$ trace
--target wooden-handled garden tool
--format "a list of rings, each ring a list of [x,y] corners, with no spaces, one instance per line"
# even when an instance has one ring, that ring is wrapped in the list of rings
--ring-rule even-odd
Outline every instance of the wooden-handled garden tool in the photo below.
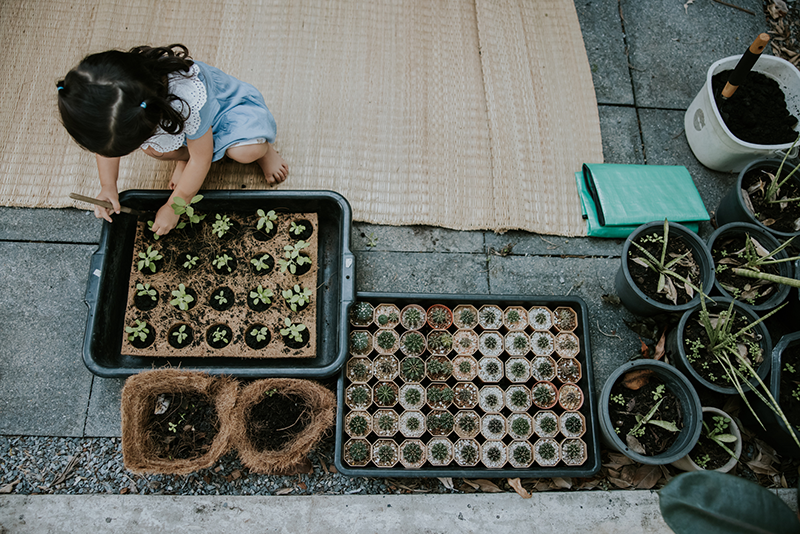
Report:
[[[756,38],[741,58],[734,69],[721,93],[722,98],[726,99],[730,98],[744,81],[746,77],[760,56],[770,39],[769,35],[765,33],[761,33]]]
[[[93,204],[109,209],[113,209],[113,206],[110,202],[90,197],[85,196],[75,193],[70,193],[69,197],[74,200]],[[136,216],[143,215],[143,212],[129,208],[125,206],[120,206],[120,211],[126,213]]]

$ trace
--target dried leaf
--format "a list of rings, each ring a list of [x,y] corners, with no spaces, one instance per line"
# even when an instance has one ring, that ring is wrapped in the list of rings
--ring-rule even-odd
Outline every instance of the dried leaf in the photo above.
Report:
[[[665,353],[666,330],[665,328],[656,345],[654,352],[653,359],[660,360],[664,357]]]
[[[665,283],[663,289],[667,299],[674,303],[673,304],[677,305],[677,298],[678,296],[677,291],[670,277],[665,277]]]
[[[619,453],[609,453],[610,464],[603,464],[604,467],[608,467],[613,468],[617,466],[621,467],[626,465],[630,465],[634,463],[633,460],[623,454]]]
[[[293,492],[295,488],[288,487],[290,488],[284,488],[280,489],[275,492],[275,495],[286,495]]]
[[[635,263],[646,268],[650,268],[650,264],[645,260],[642,258],[636,257],[631,260]]]
[[[662,477],[662,473],[660,467],[656,465],[643,465],[638,468],[633,478],[632,483],[637,489],[652,489]]]
[[[162,394],[157,397],[155,410],[153,414],[158,415],[164,414],[167,410],[170,404],[170,400],[166,398],[166,394]]]
[[[754,238],[750,236],[750,240],[754,247],[759,257],[767,257],[770,255],[770,251],[765,248]]]
[[[630,371],[623,376],[622,385],[633,391],[638,390],[649,383],[649,378],[653,373],[653,371],[649,369],[638,369],[640,370]]]
[[[770,16],[774,19],[778,19],[783,17],[788,14],[788,7],[786,3],[782,0],[773,0],[774,3],[770,4],[767,9],[768,9]]]
[[[522,498],[527,499],[531,498],[532,496],[521,484],[520,478],[507,479],[509,484]]]
[[[752,202],[748,193],[746,190],[742,189],[741,191],[743,203],[750,213],[755,213],[755,210],[753,206]]]
[[[15,486],[21,482],[21,479],[18,479],[14,481],[4,485],[5,486],[0,487],[0,494],[9,494],[14,490]]]
[[[694,297],[694,290],[692,286],[688,280],[687,281],[684,285],[683,284],[684,290],[690,299]]]
[[[615,294],[604,294],[600,296],[602,300],[607,303],[616,306],[620,306],[621,302],[620,298]]]
[[[649,348],[644,341],[640,338],[641,350],[642,358],[647,359],[649,358]]]
[[[452,477],[438,477],[438,479],[445,487],[446,488],[451,490],[454,489]]]
[[[621,489],[625,489],[630,488],[631,484],[623,480],[616,478],[610,477],[609,476],[608,481],[613,484],[617,487]]]
[[[776,220],[772,218],[769,218],[762,221],[760,221],[763,225],[768,226],[769,226],[773,225],[776,221]]]
[[[626,435],[626,440],[627,446],[632,450],[640,454],[646,454],[645,448],[643,446],[636,438],[630,435]]]
[[[471,482],[466,479],[463,480],[471,485],[475,484],[476,489],[480,489],[482,492],[489,493],[498,493],[503,491],[496,485],[492,482],[486,479],[477,479]]]
[[[800,231],[800,218],[799,218],[795,220],[793,225],[794,231]]]
[[[559,489],[572,489],[572,480],[569,478],[555,477],[551,479],[551,480],[554,485]]]

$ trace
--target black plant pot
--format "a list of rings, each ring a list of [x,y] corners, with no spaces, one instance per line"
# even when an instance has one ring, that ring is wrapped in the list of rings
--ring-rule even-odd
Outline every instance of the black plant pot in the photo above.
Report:
[[[683,314],[677,326],[667,335],[666,342],[667,354],[671,356],[675,366],[679,369],[696,385],[717,393],[728,395],[739,394],[734,386],[727,387],[714,384],[703,377],[696,371],[687,357],[684,345],[686,325],[691,318],[697,317],[697,313],[702,307],[698,304]],[[762,381],[766,379],[770,369],[770,355],[772,348],[771,338],[766,325],[762,322],[751,329],[759,337],[764,360],[756,370]],[[750,307],[735,301],[734,310],[737,315],[742,315],[748,318],[748,322],[752,322],[760,318]],[[708,301],[706,305],[709,312],[720,311],[729,308],[731,298],[717,297],[714,302]],[[750,389],[750,384],[742,383],[742,388],[746,391]],[[757,381],[753,378],[751,384],[756,385]]]
[[[674,462],[688,454],[696,444],[700,436],[702,421],[702,408],[697,392],[685,376],[676,368],[657,360],[643,359],[626,363],[614,370],[604,384],[599,400],[598,412],[599,426],[606,444],[637,462],[650,465],[664,465]],[[669,391],[677,397],[682,410],[683,426],[676,440],[668,450],[660,454],[650,456],[641,454],[630,449],[624,441],[616,434],[609,410],[610,397],[613,386],[628,371],[651,369],[659,379],[663,381]]]
[[[623,246],[620,266],[615,279],[616,292],[625,307],[634,314],[644,316],[650,316],[663,313],[682,312],[696,305],[700,299],[700,295],[696,294],[689,302],[677,305],[663,303],[655,300],[644,294],[636,285],[631,275],[627,262],[628,255],[632,248],[638,250],[630,243],[643,234],[651,233],[655,230],[660,234],[663,227],[663,221],[654,221],[640,226],[629,235]],[[700,283],[696,285],[707,292],[714,284],[714,270],[713,261],[707,245],[700,239],[698,235],[681,224],[669,222],[669,240],[676,236],[680,236],[693,253],[695,259],[698,263],[701,272]]]
[[[708,250],[713,250],[715,242],[723,236],[748,234],[751,238],[755,239],[770,252],[780,246],[781,242],[763,228],[750,223],[732,222],[720,227],[712,233],[708,240]],[[757,312],[766,312],[771,310],[783,303],[789,294],[791,287],[783,284],[776,284],[776,291],[762,302],[749,307]],[[792,277],[793,271],[791,262],[776,263],[780,276]],[[734,298],[731,294],[721,286],[719,280],[715,279],[714,286],[719,293],[728,298]],[[785,249],[779,253],[775,255],[775,259],[786,259],[788,255]],[[757,281],[755,279],[742,278],[745,280]]]
[[[742,183],[746,173],[761,168],[766,169],[774,175],[782,162],[775,159],[761,159],[752,162],[740,171],[736,183],[726,194],[719,203],[715,217],[718,225],[722,226],[731,222],[744,222],[753,224],[783,241],[791,237],[800,235],[800,232],[784,232],[775,230],[761,223],[746,206],[742,194]],[[790,164],[785,163],[781,174],[785,176],[794,167]],[[800,186],[800,175],[796,174],[790,179]]]

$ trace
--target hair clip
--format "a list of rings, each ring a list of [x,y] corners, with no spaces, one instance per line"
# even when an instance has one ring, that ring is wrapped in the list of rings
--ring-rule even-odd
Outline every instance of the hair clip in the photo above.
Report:
[[[145,101],[142,101],[140,105],[141,108],[146,109],[147,105]]]
[[[59,92],[65,88],[62,86],[57,86],[57,91],[59,91]]]

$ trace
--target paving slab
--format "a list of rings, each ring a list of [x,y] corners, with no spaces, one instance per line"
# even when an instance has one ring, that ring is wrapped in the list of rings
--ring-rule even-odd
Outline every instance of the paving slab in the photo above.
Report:
[[[86,422],[83,434],[84,437],[121,437],[121,415],[120,411],[121,401],[121,392],[124,385],[125,379],[107,378],[102,378],[94,376],[92,382],[91,393],[86,418]]]
[[[536,256],[492,257],[489,269],[490,290],[492,294],[550,295],[579,297],[586,302],[589,316],[589,337],[594,373],[594,391],[599,392],[606,379],[617,367],[630,359],[638,346],[638,339],[623,321],[635,318],[620,305],[609,304],[601,296],[605,294],[614,294],[614,279],[620,263],[619,258],[559,258]]]
[[[443,228],[426,226],[397,226],[377,225],[365,223],[353,223],[351,235],[351,247],[353,251],[431,252],[445,253],[452,252],[476,253],[483,251],[483,232],[477,231],[457,231]]]
[[[39,209],[0,207],[0,241],[29,241],[71,243],[98,243],[102,225],[101,221],[94,217],[93,212],[74,209]]]
[[[604,160],[605,163],[622,164],[644,164],[645,162],[642,150],[643,143],[640,131],[639,120],[636,109],[632,107],[602,105],[598,108],[602,139]]]
[[[576,0],[575,5],[582,31],[586,51],[591,70],[597,100],[599,104],[627,104],[632,105],[634,101],[630,71],[627,64],[626,48],[619,8],[617,2],[590,0]]]
[[[485,294],[489,292],[485,255],[478,254],[451,253],[447,254],[395,252],[356,252],[356,290],[374,292],[429,293],[462,294]]]
[[[96,247],[87,245],[0,242],[0,287],[6,288],[0,294],[0,411],[0,433],[53,436],[82,436],[92,377],[81,360],[83,336],[87,312],[83,299],[90,256]]]
[[[690,4],[673,0],[620,0],[623,27],[628,45],[636,106],[672,109],[686,109],[704,84],[708,68],[716,61],[725,57],[742,54],[759,33],[768,31],[761,0],[734,0],[737,6],[750,10],[752,14],[710,0],[696,1]]]

